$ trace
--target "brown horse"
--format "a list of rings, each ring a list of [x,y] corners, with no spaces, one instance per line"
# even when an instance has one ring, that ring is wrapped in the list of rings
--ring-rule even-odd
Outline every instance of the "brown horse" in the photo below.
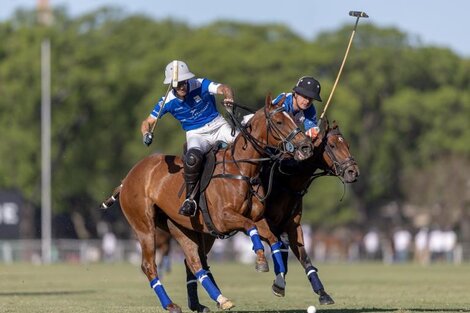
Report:
[[[287,262],[288,240],[291,249],[306,271],[307,277],[315,293],[319,295],[320,304],[334,304],[333,300],[326,292],[317,274],[318,270],[314,267],[305,249],[303,233],[301,226],[302,206],[302,200],[310,185],[315,178],[326,175],[339,176],[343,182],[350,183],[356,181],[359,174],[358,166],[350,153],[348,144],[342,135],[336,123],[330,128],[329,123],[324,119],[321,134],[315,143],[316,147],[312,157],[302,162],[293,164],[289,161],[282,163],[275,174],[272,189],[266,201],[265,217],[272,232],[280,239],[287,233],[288,238],[279,249],[285,266],[285,270],[280,269],[274,257],[276,277],[272,287],[274,295],[285,296],[285,284],[284,277],[287,272]],[[198,286],[192,282],[195,278],[187,271],[187,282],[188,302],[191,310],[201,312],[208,312],[208,308],[199,303],[196,287]],[[214,239],[204,237],[206,251],[201,252],[201,259],[204,259],[205,265],[208,269],[204,254],[209,252]],[[269,168],[267,168],[263,176],[265,186],[269,186]],[[318,168],[323,172],[317,173]]]
[[[182,161],[179,157],[159,154],[154,154],[143,159],[133,167],[110,199],[104,202],[108,205],[118,199],[124,214],[137,236],[142,248],[142,262],[141,267],[158,297],[164,309],[174,312],[181,312],[181,308],[170,300],[159,279],[155,262],[155,230],[157,226],[168,230],[181,246],[186,256],[186,263],[192,273],[196,276],[213,300],[217,302],[220,308],[227,309],[233,307],[233,303],[223,296],[209,275],[204,269],[200,257],[200,240],[198,232],[207,233],[215,230],[220,234],[228,234],[235,231],[244,231],[251,236],[257,257],[256,264],[257,271],[269,271],[260,237],[265,238],[272,246],[279,241],[271,232],[267,223],[263,218],[264,206],[260,199],[264,194],[263,188],[255,179],[259,174],[262,161],[266,159],[276,160],[293,157],[297,160],[304,160],[312,154],[311,142],[299,129],[290,115],[285,112],[282,103],[275,105],[271,104],[271,97],[268,96],[264,107],[256,112],[249,124],[236,138],[231,146],[218,152],[216,156],[217,161],[214,171],[214,177],[204,192],[211,221],[210,225],[205,221],[200,209],[194,217],[188,217],[178,214],[178,209],[184,200],[179,192],[184,183]]]
[[[283,233],[288,234],[288,240],[283,242],[282,253],[287,273],[287,255],[289,246],[305,270],[308,279],[315,293],[319,295],[320,304],[334,304],[333,300],[326,292],[318,276],[318,269],[314,267],[305,249],[301,221],[303,206],[303,197],[313,180],[318,177],[328,175],[339,177],[343,182],[350,183],[355,182],[359,175],[358,165],[350,153],[348,144],[341,133],[337,124],[333,122],[334,127],[330,128],[326,119],[321,129],[325,130],[317,141],[313,156],[307,160],[293,167],[280,165],[272,192],[268,198],[266,204],[265,216],[273,233],[280,238]],[[277,275],[272,287],[274,295],[285,296],[285,287],[284,274],[276,273]],[[322,172],[316,173],[319,168]]]

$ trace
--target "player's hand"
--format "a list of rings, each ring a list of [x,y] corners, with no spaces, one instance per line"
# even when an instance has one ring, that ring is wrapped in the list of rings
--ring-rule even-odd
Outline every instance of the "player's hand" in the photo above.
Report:
[[[153,134],[149,132],[148,132],[144,134],[143,138],[143,142],[146,146],[150,146],[151,142],[152,144],[153,138]]]
[[[223,101],[224,106],[227,108],[232,108],[233,106],[234,100],[231,98],[225,98]]]
[[[312,138],[312,140],[316,139],[316,138],[318,135],[320,130],[319,127],[315,126],[316,127],[313,127],[306,131],[306,135],[311,138]]]

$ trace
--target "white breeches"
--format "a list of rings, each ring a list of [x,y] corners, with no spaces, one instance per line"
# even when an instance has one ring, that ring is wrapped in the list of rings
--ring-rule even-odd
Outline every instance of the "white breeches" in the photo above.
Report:
[[[220,115],[215,119],[203,126],[197,129],[191,130],[186,132],[187,150],[194,148],[198,149],[205,153],[209,151],[210,147],[218,141],[223,141],[229,144],[233,142],[238,133],[236,130],[234,136],[232,136],[232,128],[228,122]]]

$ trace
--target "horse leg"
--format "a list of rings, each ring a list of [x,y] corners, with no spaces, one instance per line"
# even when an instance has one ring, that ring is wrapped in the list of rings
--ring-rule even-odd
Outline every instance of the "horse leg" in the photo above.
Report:
[[[276,259],[273,257],[275,276],[275,280],[273,281],[272,290],[274,295],[280,297],[285,297],[285,288],[286,284],[285,280],[288,270],[288,259],[289,243],[287,237],[287,233],[284,239],[284,233],[278,237],[280,244],[280,251],[285,270],[284,274],[280,273],[280,269],[277,265]]]
[[[169,273],[171,272],[170,247],[171,247],[171,237],[169,233],[158,225],[158,226],[155,232],[156,249],[157,249],[159,256],[159,261],[157,266],[160,270],[160,277],[164,276],[162,272]]]
[[[187,281],[187,285],[188,306],[190,310],[205,313],[211,311],[205,305],[200,304],[197,291],[197,279],[191,271],[188,266],[185,259],[186,277]],[[201,238],[200,241],[202,243],[199,248],[199,256],[202,263],[203,269],[207,271],[207,274],[217,289],[218,287],[212,274],[210,271],[207,261],[207,256],[215,240],[216,239],[212,236],[201,233],[197,235]]]
[[[199,235],[203,238],[201,240],[203,244],[202,251],[200,248],[199,253],[199,254],[203,267],[207,272],[209,277],[216,287],[218,288],[218,287],[212,274],[210,271],[210,267],[208,264],[207,260],[207,256],[211,249],[215,241],[215,237],[211,236],[212,235],[202,234],[202,233]]]
[[[178,305],[174,304],[168,296],[163,286],[158,277],[157,268],[155,261],[156,246],[155,245],[155,234],[154,236],[155,226],[153,220],[149,218],[148,220],[143,223],[136,224],[132,223],[131,224],[136,232],[139,241],[142,249],[142,261],[141,266],[142,270],[150,282],[150,287],[153,289],[161,303],[162,307],[172,313],[182,313],[181,309]]]
[[[288,232],[290,247],[292,251],[302,265],[305,270],[306,275],[311,285],[314,292],[319,295],[319,301],[321,305],[328,304],[333,304],[335,303],[331,296],[326,292],[324,287],[318,275],[318,269],[314,267],[306,251],[304,246],[303,233],[300,223],[294,223],[290,223]]]
[[[186,259],[184,261],[186,272],[186,283],[188,302],[188,307],[191,311],[195,311],[199,313],[206,313],[211,312],[209,308],[201,304],[200,304],[198,295],[197,286],[197,279],[196,277],[191,270],[188,265]]]
[[[200,239],[197,232],[187,229],[168,220],[168,226],[172,235],[179,243],[186,257],[186,264],[197,279],[205,289],[208,294],[218,305],[221,309],[225,310],[234,307],[234,304],[224,296],[216,285],[212,281],[209,277],[206,270],[203,268],[201,260],[199,256],[199,248],[201,244]]]
[[[264,251],[264,247],[261,242],[261,238],[256,224],[251,220],[233,211],[229,210],[225,210],[223,218],[224,226],[228,229],[244,229],[246,233],[250,238],[253,244],[253,249],[256,254],[256,263],[255,267],[256,271],[261,272],[268,272],[269,270],[268,262],[267,262]],[[275,239],[275,236],[270,232],[268,227],[268,231]]]
[[[287,260],[284,262],[282,252],[285,248],[283,242],[271,232],[270,228],[265,218],[255,222],[258,227],[260,235],[267,240],[271,247],[274,269],[276,277],[273,286],[273,293],[277,296],[284,296],[285,292],[285,276],[287,272],[286,265],[287,267]]]

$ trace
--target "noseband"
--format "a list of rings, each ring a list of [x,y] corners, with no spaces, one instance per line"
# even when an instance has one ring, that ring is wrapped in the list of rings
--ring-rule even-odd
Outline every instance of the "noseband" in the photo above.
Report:
[[[280,146],[283,148],[276,148],[283,154],[288,153],[292,153],[298,149],[292,141],[301,131],[299,127],[297,127],[290,132],[285,138],[282,133],[276,125],[272,121],[272,117],[276,114],[285,112],[285,108],[282,105],[272,111],[268,112],[265,106],[264,111],[266,118],[266,124],[268,128],[268,134],[270,129],[274,135],[275,139],[280,141]]]

